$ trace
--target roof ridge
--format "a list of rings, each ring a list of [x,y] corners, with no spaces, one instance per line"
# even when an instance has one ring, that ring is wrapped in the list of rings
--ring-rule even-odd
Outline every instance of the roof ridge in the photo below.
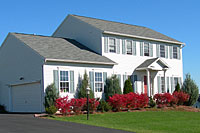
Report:
[[[121,24],[127,25],[130,26],[135,26],[145,28],[150,29],[150,28],[143,26],[136,25],[132,24],[129,24],[121,22],[114,21],[101,19],[97,18],[90,17],[77,15],[73,14],[68,14],[72,16],[82,17],[86,18],[99,20],[103,21],[116,23]]]
[[[58,38],[63,39],[72,39],[70,38],[57,37],[44,35],[31,34],[25,33],[19,33],[15,32],[11,32],[9,33],[14,34],[27,35],[34,36],[45,37],[56,38],[60,39]],[[74,40],[73,38],[72,40]]]
[[[130,28],[134,28],[138,30],[143,32],[143,34],[138,34],[128,31],[130,32],[127,32],[127,34],[131,34],[132,33],[132,35],[135,35],[139,37],[139,36],[143,37],[147,37],[148,39],[146,40],[151,39],[159,39],[155,41],[161,41],[161,42],[165,41],[163,42],[170,41],[168,42],[167,43],[171,42],[169,43],[183,43],[169,36],[155,30],[154,29],[143,26],[136,25],[124,23],[123,22],[119,22],[107,20],[96,18],[84,16],[77,15],[73,14],[69,14],[69,16],[72,16],[80,20],[89,24],[98,28],[99,28],[97,23],[97,26],[96,24],[95,26],[96,23],[94,23],[99,21],[100,25],[100,26],[103,25],[101,23],[111,24],[110,25],[112,26],[112,22],[114,26],[113,27],[116,27],[117,23],[119,27],[121,26],[127,29]],[[102,26],[103,27],[102,29],[105,31],[106,31],[108,30],[104,29],[105,27]],[[115,32],[121,33],[122,32],[116,31],[114,29],[114,33]],[[111,27],[111,33],[113,29]],[[91,21],[91,23],[87,22],[90,21]],[[148,34],[151,33],[152,35]],[[100,30],[101,28],[102,27],[100,27]]]

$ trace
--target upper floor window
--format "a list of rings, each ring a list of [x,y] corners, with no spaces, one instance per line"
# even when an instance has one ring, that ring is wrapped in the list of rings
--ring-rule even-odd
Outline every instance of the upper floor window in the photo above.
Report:
[[[149,43],[145,42],[144,43],[144,56],[149,56]]]
[[[178,58],[178,51],[176,46],[173,46],[173,58],[176,59]]]
[[[160,57],[166,58],[165,57],[165,45],[160,45]]]
[[[69,75],[68,71],[60,71],[60,91],[63,92],[69,92]]]
[[[103,88],[103,81],[102,72],[95,72],[95,92],[102,92]]]
[[[132,41],[128,40],[126,41],[127,47],[127,51],[126,49],[127,54],[128,54],[132,55],[133,51],[132,50]]]
[[[109,52],[112,53],[116,53],[116,40],[113,38],[109,38]]]

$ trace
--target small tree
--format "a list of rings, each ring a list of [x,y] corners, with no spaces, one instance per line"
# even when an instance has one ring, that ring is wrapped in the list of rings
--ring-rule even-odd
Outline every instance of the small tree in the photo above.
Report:
[[[193,79],[191,79],[191,75],[190,74],[186,74],[186,77],[183,84],[182,89],[182,90],[190,95],[189,101],[186,103],[186,105],[191,106],[197,101],[199,95],[199,91],[198,87]]]
[[[55,102],[56,100],[59,96],[57,92],[57,90],[54,83],[53,83],[49,85],[48,85],[45,91],[45,108],[48,108],[52,106],[55,106]]]
[[[115,94],[122,94],[120,85],[119,84],[119,80],[116,75],[111,76],[113,77],[107,78],[105,87],[104,88],[105,98],[106,100],[110,97],[108,96],[113,96]]]
[[[127,94],[128,93],[133,92],[133,90],[131,80],[129,77],[125,82],[123,90],[123,94]]]
[[[175,91],[180,92],[181,91],[179,83],[178,82],[175,88]]]
[[[78,94],[78,98],[83,98],[87,97],[86,90],[86,89],[89,85],[88,79],[89,79],[86,70],[83,77],[83,80],[81,82],[80,89],[79,87]],[[94,94],[92,90],[90,90],[90,93],[89,98],[94,98]]]

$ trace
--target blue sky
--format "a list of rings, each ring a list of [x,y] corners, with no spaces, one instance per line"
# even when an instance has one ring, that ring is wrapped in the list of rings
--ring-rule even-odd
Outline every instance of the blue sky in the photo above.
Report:
[[[27,33],[31,34],[35,33],[41,35],[52,35],[52,34],[58,26],[68,14],[74,14],[98,18],[131,24],[143,26],[150,28],[183,42],[186,43],[186,47],[184,47],[183,52],[183,61],[184,73],[190,73],[195,81],[200,87],[200,73],[199,69],[200,63],[200,56],[198,55],[200,47],[200,43],[198,42],[200,38],[200,7],[199,9],[200,1],[198,0],[97,0],[30,0],[0,0],[0,44],[1,44],[9,32]]]

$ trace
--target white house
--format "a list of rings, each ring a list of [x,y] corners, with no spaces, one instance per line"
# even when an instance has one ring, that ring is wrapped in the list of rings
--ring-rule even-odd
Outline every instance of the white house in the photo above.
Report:
[[[74,15],[68,15],[52,36],[44,36],[15,33],[9,33],[2,45],[0,49],[0,104],[5,106],[8,112],[44,112],[44,98],[45,88],[50,84],[54,82],[58,90],[60,96],[64,96],[68,95],[71,98],[75,96],[78,87],[85,70],[86,70],[89,76],[91,89],[94,91],[95,97],[103,98],[104,86],[106,78],[115,74],[118,76],[122,90],[123,90],[124,81],[129,77],[131,78],[135,93],[146,93],[151,96],[157,93],[169,92],[172,93],[177,83],[182,83],[183,78],[182,55],[182,49],[185,44],[146,27],[132,25],[109,21]]]

